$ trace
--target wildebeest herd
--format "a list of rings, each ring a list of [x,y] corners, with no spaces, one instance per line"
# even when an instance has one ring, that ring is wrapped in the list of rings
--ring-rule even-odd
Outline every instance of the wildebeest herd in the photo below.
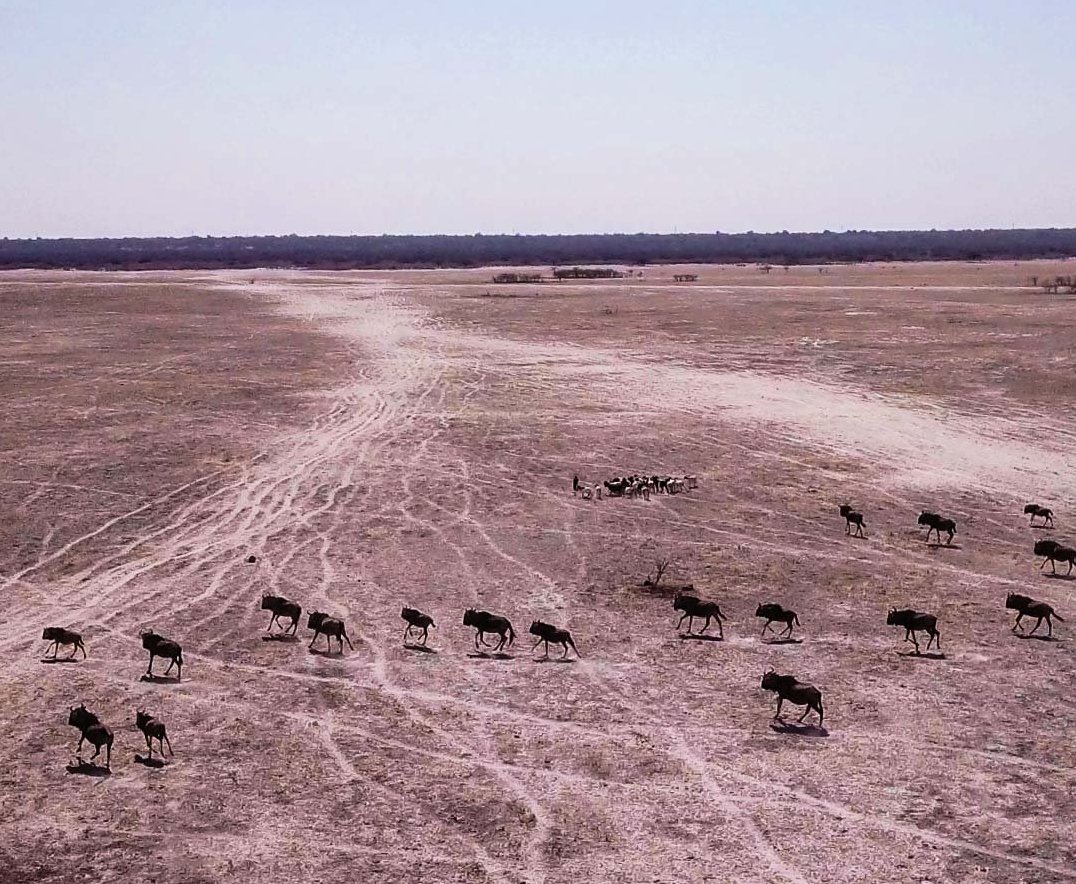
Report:
[[[697,487],[697,477],[692,475],[679,476],[630,474],[626,476],[617,476],[599,483],[588,483],[581,481],[578,475],[573,476],[573,496],[579,496],[584,499],[602,500],[604,494],[609,497],[642,498],[649,501],[651,494],[675,494],[687,492]]]
[[[679,613],[678,631],[687,619],[687,632],[681,637],[723,640],[726,617],[717,602],[705,600],[687,590],[676,594],[672,608]],[[462,623],[474,629],[474,650],[477,655],[507,657],[505,650],[513,645],[516,634],[508,617],[469,607],[463,614]],[[811,711],[816,712],[821,727],[824,715],[821,690],[790,675],[781,675],[771,668],[763,676],[760,687],[777,695],[776,721],[780,719],[784,702],[806,707],[798,720],[802,722]],[[182,679],[183,658],[180,644],[152,631],[140,632],[141,644],[151,657],[143,680],[165,682],[174,667],[176,683]],[[87,742],[95,748],[90,767],[105,749],[105,769],[110,769],[114,733],[82,704],[69,709],[68,723],[81,732],[75,756],[82,767],[82,745]],[[628,476],[603,482],[606,492],[615,497],[654,493],[677,493],[696,487],[694,477]],[[891,608],[885,624],[905,629],[904,641],[913,644],[916,656],[922,654],[918,634],[927,635],[926,651],[933,646],[941,650],[937,616],[911,609]],[[263,594],[260,608],[271,613],[266,639],[294,639],[304,610],[298,603],[278,595]],[[1018,615],[1010,631],[1023,633],[1022,618],[1034,618],[1036,623],[1026,635],[1034,635],[1045,620],[1048,638],[1053,636],[1053,619],[1065,622],[1050,604],[1010,592],[1004,606]],[[774,602],[758,603],[754,616],[764,620],[761,637],[772,631],[775,642],[793,642],[793,627],[801,625],[797,613]],[[319,636],[324,636],[329,654],[336,638],[337,653],[342,655],[344,642],[353,649],[343,619],[317,610],[308,614],[307,626],[313,633],[309,647],[312,652]],[[561,660],[567,660],[570,651],[581,657],[569,630],[535,619],[528,632],[536,638],[531,651],[545,645],[543,659],[548,659],[550,644],[561,647]],[[400,614],[406,625],[403,636],[404,647],[427,651],[429,629],[437,627],[431,615],[405,605]],[[45,662],[56,662],[60,646],[72,648],[67,660],[88,656],[81,634],[63,627],[51,626],[44,628],[41,639],[49,642]],[[139,708],[134,725],[142,732],[149,754],[144,763],[153,763],[154,740],[162,757],[173,752],[163,721]],[[1068,563],[1068,576],[1076,563],[1076,550],[1051,539],[1034,543],[1034,555],[1044,557],[1039,570],[1049,561],[1055,575],[1057,562]],[[917,520],[941,546],[941,533],[947,533],[946,546],[950,546],[956,533],[956,521],[923,510]],[[864,538],[864,516],[847,503],[838,508],[846,524],[846,535]],[[1043,520],[1040,528],[1054,525],[1051,509],[1030,503],[1023,513]],[[153,675],[153,662],[158,657],[170,660],[164,675]],[[588,487],[573,476],[573,494],[580,494]],[[704,635],[713,622],[718,636]],[[601,486],[594,485],[590,492],[601,498]],[[694,632],[694,620],[704,621],[699,633]],[[772,629],[774,623],[785,624],[781,632]]]

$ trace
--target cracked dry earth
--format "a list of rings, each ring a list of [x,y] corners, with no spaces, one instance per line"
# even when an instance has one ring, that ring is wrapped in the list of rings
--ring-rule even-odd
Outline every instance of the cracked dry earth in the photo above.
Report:
[[[697,284],[673,285],[674,268],[647,268],[644,278],[566,286],[489,287],[489,272],[8,273],[0,276],[0,593],[0,880],[5,882],[492,881],[1038,882],[1074,880],[1076,580],[1050,579],[1030,552],[1036,537],[1076,540],[1073,298],[1035,295],[1020,284],[1060,268],[1044,263],[806,268],[764,275],[756,268],[695,268]],[[261,593],[274,592],[345,618],[354,648],[340,656],[265,637]],[[724,643],[678,639],[669,591],[646,591],[640,581],[661,557],[672,559],[669,583],[691,582],[727,612]],[[771,729],[774,701],[758,684],[769,665],[816,684],[825,692],[826,732]],[[698,475],[696,491],[642,500],[572,498],[572,473],[591,481],[630,471]],[[111,777],[68,772],[77,737],[66,711],[83,701],[116,732]],[[507,660],[477,657],[460,616],[472,604],[510,617],[520,635]],[[938,614],[944,658],[904,656],[900,632],[884,625],[893,604]],[[1013,590],[1048,601],[1064,616],[1050,642],[1013,636],[1004,596]],[[146,683],[138,631],[151,627],[183,643],[183,682]],[[536,616],[571,629],[583,658],[567,665],[535,662],[525,630]],[[134,763],[144,746],[132,720],[141,706],[165,720],[177,755],[161,770]],[[802,644],[766,644],[752,613],[760,601],[778,601],[800,613]],[[40,629],[53,623],[83,632],[90,657],[73,665],[43,665]],[[401,604],[432,613],[431,654],[404,649]],[[926,507],[958,520],[952,548],[928,546],[914,518]],[[849,499],[866,513],[867,539],[848,539],[836,507]],[[1053,507],[1056,530],[1031,529],[1021,509],[1031,499]]]

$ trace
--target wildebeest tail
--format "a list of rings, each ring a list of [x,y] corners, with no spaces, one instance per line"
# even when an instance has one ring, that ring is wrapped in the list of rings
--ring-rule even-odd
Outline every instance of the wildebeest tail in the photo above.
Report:
[[[1063,617],[1059,614],[1055,612],[1053,612],[1053,617],[1060,621],[1065,622]]]
[[[569,632],[566,635],[566,640],[578,657],[582,657],[578,650]]]
[[[793,618],[796,624],[797,625],[801,625],[797,615],[793,612]]]

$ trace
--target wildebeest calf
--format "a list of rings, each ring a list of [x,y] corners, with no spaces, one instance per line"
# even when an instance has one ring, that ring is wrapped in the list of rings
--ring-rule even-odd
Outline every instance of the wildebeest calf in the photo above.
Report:
[[[1035,543],[1033,550],[1035,555],[1043,555],[1044,559],[1040,566],[1041,571],[1047,562],[1051,562],[1052,573],[1056,574],[1056,562],[1068,562],[1069,567],[1067,575],[1072,573],[1074,563],[1076,563],[1076,550],[1062,545],[1055,540],[1040,540]]]
[[[486,645],[484,634],[495,634],[500,636],[500,640],[494,649],[495,653],[501,651],[506,645],[510,647],[514,643],[515,634],[510,622],[507,618],[484,611],[477,610],[472,608],[465,611],[462,624],[476,628],[475,643],[475,650],[480,652],[479,643]]]
[[[545,642],[545,652],[544,657],[548,657],[549,651],[549,643],[559,644],[563,647],[562,660],[567,656],[569,647],[576,653],[577,657],[581,657],[569,631],[541,621],[533,621],[529,629],[529,633],[538,637],[532,648],[532,652],[541,643]]]
[[[763,675],[761,683],[762,689],[776,692],[778,699],[777,707],[774,720],[780,720],[783,701],[787,701],[795,705],[801,705],[806,707],[798,721],[802,722],[813,708],[817,713],[819,718],[819,727],[823,725],[824,715],[821,691],[812,685],[800,682],[792,675],[780,675],[771,669]]]
[[[862,513],[855,511],[849,504],[844,504],[839,507],[839,514],[846,519],[846,534],[851,534],[851,526],[856,525],[856,531],[855,536],[863,537],[864,522]]]
[[[302,609],[298,603],[291,601],[284,597],[263,593],[261,601],[261,609],[271,611],[272,615],[266,631],[271,631],[274,624],[280,625],[278,618],[283,617],[290,618],[291,624],[289,628],[284,628],[281,634],[285,635],[290,634],[295,635],[301,617]]]
[[[1034,526],[1036,517],[1042,518],[1043,522],[1040,527],[1053,526],[1052,510],[1046,507],[1043,507],[1037,504],[1031,503],[1024,506],[1024,513],[1030,515],[1030,524]]]
[[[164,723],[155,717],[139,709],[136,713],[136,725],[142,732],[146,741],[150,758],[154,757],[153,752],[152,740],[156,739],[160,747],[160,753],[163,757],[165,744],[167,744],[169,754],[174,756]]]
[[[1037,601],[1024,595],[1009,593],[1006,600],[1006,609],[1017,610],[1017,618],[1011,630],[1015,632],[1020,628],[1021,620],[1024,616],[1037,618],[1037,622],[1028,635],[1034,634],[1045,618],[1048,626],[1048,636],[1052,636],[1052,623],[1051,618],[1055,617],[1060,621],[1064,622],[1064,618],[1059,615],[1049,604]]]
[[[793,624],[800,625],[796,613],[778,604],[770,603],[757,605],[755,616],[766,620],[761,635],[771,628],[771,622],[782,622],[786,624],[786,628],[780,637],[790,638],[793,630]]]
[[[308,619],[308,627],[315,632],[309,646],[311,649],[319,635],[324,635],[326,639],[327,649],[331,651],[331,637],[336,637],[339,644],[339,653],[342,654],[343,644],[346,640],[349,648],[353,650],[353,646],[348,636],[342,619],[334,618],[323,612],[310,612]]]
[[[426,646],[428,635],[428,629],[432,627],[436,628],[436,625],[432,617],[416,609],[404,606],[401,611],[401,618],[405,620],[407,624],[403,638],[405,645],[412,630],[421,630],[421,645]]]
[[[113,743],[113,734],[111,730],[100,722],[99,718],[93,713],[88,711],[82,703],[79,707],[71,707],[69,717],[68,724],[79,729],[81,734],[76,749],[76,756],[81,761],[80,753],[84,741],[90,742],[96,749],[91,759],[92,763],[98,756],[103,745],[106,749],[106,757],[105,768],[110,769],[111,750]]]
[[[141,633],[142,647],[150,652],[149,664],[146,675],[152,677],[152,667],[155,656],[159,656],[171,660],[165,673],[166,677],[175,665],[177,669],[177,680],[181,680],[183,661],[181,648],[179,644],[154,632]]]
[[[922,511],[917,521],[919,526],[928,525],[927,542],[932,532],[937,534],[937,542],[941,544],[940,535],[943,530],[948,534],[946,545],[950,545],[956,532],[956,524],[954,520],[941,517],[939,514],[926,511]]]
[[[929,637],[927,651],[935,641],[940,652],[940,634],[937,628],[937,618],[931,614],[917,612],[911,609],[890,609],[887,618],[887,625],[895,625],[905,628],[906,632],[904,642],[911,641],[915,647],[915,654],[919,654],[920,650],[916,636],[916,632],[921,631],[927,632]]]
[[[695,618],[706,619],[700,633],[705,632],[709,625],[711,620],[715,620],[719,631],[719,637],[723,639],[723,628],[722,621],[726,619],[717,603],[704,601],[694,595],[686,594],[678,594],[673,603],[674,610],[683,612],[678,623],[678,629],[682,626],[684,619],[688,619],[688,634],[692,635],[693,622]]]
[[[58,651],[61,645],[72,645],[72,652],[67,659],[73,659],[80,649],[86,659],[86,652],[82,638],[79,633],[60,627],[45,627],[42,634],[42,639],[51,643],[46,649],[46,655],[51,647],[53,651],[52,660],[57,659]]]

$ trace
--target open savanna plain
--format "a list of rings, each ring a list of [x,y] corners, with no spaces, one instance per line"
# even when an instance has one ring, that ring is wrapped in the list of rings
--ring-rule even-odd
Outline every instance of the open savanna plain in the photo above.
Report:
[[[0,874],[2,882],[595,882],[1050,882],[1076,879],[1076,583],[1039,570],[1031,545],[1042,536],[1076,542],[1076,296],[1039,294],[1026,280],[1072,270],[1044,262],[773,269],[646,267],[641,277],[574,284],[491,286],[491,271],[367,272],[7,273],[0,276]],[[666,583],[691,583],[728,614],[723,643],[678,638],[670,590],[641,585],[659,558],[671,560]],[[775,700],[758,683],[770,665],[824,691],[825,730],[771,728]],[[697,490],[643,500],[573,498],[572,474],[592,482],[631,472],[698,475]],[[116,732],[110,777],[68,771],[78,733],[66,725],[69,707],[84,702]],[[520,636],[507,659],[477,656],[461,614],[471,605],[509,616]],[[937,614],[944,656],[905,656],[901,631],[884,625],[892,605]],[[1063,617],[1050,642],[1014,636],[1007,592],[1048,600]],[[183,682],[147,682],[139,632],[151,628],[183,644]],[[525,632],[534,617],[570,628],[583,658],[567,664],[536,661]],[[136,708],[165,720],[176,756],[160,770],[137,764]],[[284,594],[305,606],[299,642],[266,641],[262,592]],[[305,609],[343,616],[355,648],[340,655],[308,651]],[[62,624],[84,634],[89,658],[72,665],[45,665],[42,627]],[[770,600],[798,611],[803,643],[767,644],[754,606]],[[433,614],[429,654],[403,647],[402,604]],[[952,547],[928,545],[915,517],[928,508],[958,521]],[[865,514],[867,538],[847,538],[837,507],[849,501]],[[1032,500],[1054,509],[1055,529],[1031,528],[1021,509]]]

